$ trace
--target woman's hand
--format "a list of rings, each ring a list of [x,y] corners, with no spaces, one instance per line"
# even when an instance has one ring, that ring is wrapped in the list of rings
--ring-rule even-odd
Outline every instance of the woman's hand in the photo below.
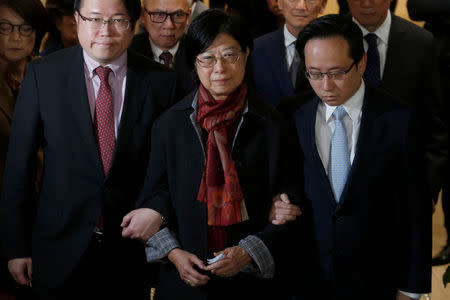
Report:
[[[211,273],[221,277],[230,277],[235,275],[243,269],[245,265],[251,262],[251,258],[247,252],[242,248],[237,246],[227,248],[220,252],[213,254],[216,256],[222,254],[226,257],[206,267],[206,271],[211,271]]]
[[[179,273],[180,278],[184,281],[190,286],[195,287],[205,285],[210,279],[208,276],[200,274],[194,267],[195,266],[202,270],[205,270],[205,265],[197,256],[193,254],[178,248],[169,251],[168,258],[176,267]]]

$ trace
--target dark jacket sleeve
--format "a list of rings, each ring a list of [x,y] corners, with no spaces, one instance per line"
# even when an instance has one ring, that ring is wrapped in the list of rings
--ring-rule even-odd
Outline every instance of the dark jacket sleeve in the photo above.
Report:
[[[37,158],[36,154],[42,135],[40,120],[38,89],[36,81],[35,65],[32,62],[28,67],[16,105],[11,131],[10,141],[8,151],[8,155],[5,168],[2,196],[0,203],[0,209],[1,231],[4,241],[4,248],[6,257],[10,259],[15,258],[31,256],[30,237],[30,216],[29,214],[33,207],[32,200],[35,189]]]

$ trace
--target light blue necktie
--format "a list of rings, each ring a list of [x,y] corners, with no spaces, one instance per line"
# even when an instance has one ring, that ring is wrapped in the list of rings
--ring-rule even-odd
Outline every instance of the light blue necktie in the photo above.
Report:
[[[334,194],[336,202],[339,202],[343,190],[345,185],[350,167],[350,157],[349,153],[346,129],[344,124],[343,119],[347,113],[343,106],[338,106],[333,113],[335,120],[335,130],[331,140],[329,161],[328,168],[328,175]]]

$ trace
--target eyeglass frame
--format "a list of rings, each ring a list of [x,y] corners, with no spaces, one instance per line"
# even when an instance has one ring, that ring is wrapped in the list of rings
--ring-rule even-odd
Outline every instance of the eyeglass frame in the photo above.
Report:
[[[0,30],[0,34],[6,35],[10,35],[14,30],[15,27],[19,28],[18,29],[19,34],[24,37],[30,37],[35,31],[35,30],[32,25],[28,24],[13,24],[9,22],[0,22],[0,26],[4,24],[6,24],[10,26],[10,29],[8,33],[5,33]],[[28,26],[32,29],[31,30],[29,34],[24,34],[22,31],[23,26]]]
[[[145,7],[144,9],[145,11],[148,15],[150,19],[153,23],[161,24],[167,21],[167,17],[170,17],[171,22],[175,24],[182,24],[186,21],[188,16],[190,14],[182,10],[178,10],[170,13],[161,11],[148,11]],[[155,21],[152,19],[154,14],[165,14],[164,20],[160,22]],[[185,16],[185,20],[181,22],[175,22],[174,19],[174,15],[176,15],[177,14],[182,14]]]
[[[237,57],[235,61],[231,62],[226,61],[225,57],[224,59],[224,54],[220,55],[219,59],[223,62],[221,63],[233,64],[237,63],[239,60],[243,51],[241,50],[239,51],[237,51],[236,56]],[[203,61],[197,56],[196,61],[200,67],[205,68],[212,68],[216,65],[218,60],[217,56],[213,56],[214,58],[214,62],[211,66],[200,65],[205,62]],[[227,52],[226,54],[228,54]],[[199,55],[201,55],[200,53]]]
[[[116,30],[121,31],[125,31],[129,29],[130,27],[131,20],[129,19],[117,19],[105,20],[102,18],[94,18],[86,17],[81,14],[79,10],[76,10],[77,14],[81,17],[82,20],[88,24],[95,24],[93,20],[98,19],[102,21],[102,25],[98,28],[92,27],[90,28],[95,29],[101,30],[100,29],[104,28],[105,24],[112,25]],[[114,24],[120,24],[116,22],[119,21],[126,21],[128,26],[124,29],[120,29]]]
[[[353,67],[357,65],[357,63],[358,62],[354,61],[353,62],[347,70],[332,71],[326,72],[316,72],[318,73],[313,75],[315,76],[319,76],[319,78],[315,79],[311,78],[311,74],[309,71],[305,71],[305,76],[310,80],[316,81],[323,80],[325,76],[325,75],[330,79],[334,80],[338,80],[342,78],[336,78],[336,76],[344,76],[350,72]]]

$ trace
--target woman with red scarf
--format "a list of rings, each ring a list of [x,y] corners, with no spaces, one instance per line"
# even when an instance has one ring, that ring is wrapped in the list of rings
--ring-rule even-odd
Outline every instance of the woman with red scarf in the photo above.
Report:
[[[286,240],[290,228],[273,225],[268,220],[270,208],[274,197],[295,197],[299,180],[295,173],[298,168],[290,151],[292,142],[297,138],[289,138],[287,129],[278,113],[256,95],[246,72],[248,59],[252,46],[252,37],[241,19],[218,10],[208,10],[197,17],[189,27],[186,37],[187,56],[199,80],[199,88],[168,110],[156,121],[152,130],[152,147],[146,182],[141,193],[139,207],[151,208],[163,216],[167,224],[145,243],[148,261],[169,260],[160,266],[159,284],[156,289],[156,299],[280,299],[280,291],[276,289],[273,279],[280,253],[286,253]],[[207,261],[214,258],[215,262]]]

